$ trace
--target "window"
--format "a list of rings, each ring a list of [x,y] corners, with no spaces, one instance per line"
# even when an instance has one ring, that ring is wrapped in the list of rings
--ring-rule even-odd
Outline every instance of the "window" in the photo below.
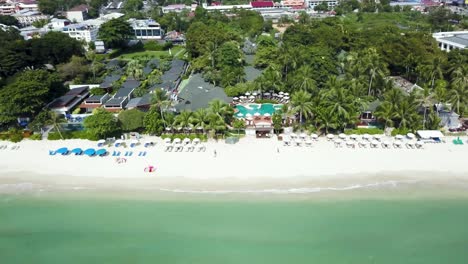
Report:
[[[135,30],[136,37],[137,36],[141,36],[141,30]]]
[[[142,30],[142,35],[140,36],[147,36],[147,31],[146,30]]]

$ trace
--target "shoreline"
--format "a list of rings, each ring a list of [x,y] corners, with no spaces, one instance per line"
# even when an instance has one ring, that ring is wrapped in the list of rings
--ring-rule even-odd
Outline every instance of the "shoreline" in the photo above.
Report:
[[[26,141],[14,144],[21,147],[17,150],[0,150],[0,193],[20,193],[30,188],[80,190],[88,190],[105,193],[145,193],[158,192],[164,196],[168,194],[197,196],[204,195],[245,196],[279,196],[283,195],[308,196],[312,194],[337,193],[341,196],[345,193],[365,193],[361,190],[390,190],[395,187],[405,186],[438,185],[463,195],[463,190],[468,189],[468,167],[464,162],[468,149],[465,145],[457,146],[447,143],[425,145],[424,149],[367,149],[335,148],[332,143],[322,138],[311,147],[286,147],[278,140],[245,138],[235,145],[212,141],[205,143],[207,152],[164,152],[162,139],[150,138],[156,141],[156,147],[146,148],[139,146],[132,150],[136,153],[144,150],[149,154],[144,157],[134,156],[129,158],[126,164],[117,164],[112,156],[100,157],[48,155],[48,151],[62,147],[75,148],[97,147],[95,142],[85,140],[35,141]],[[144,167],[150,165],[156,166],[156,173],[144,173]],[[111,153],[118,148],[111,147],[107,150]],[[215,149],[218,156],[212,155]],[[121,151],[131,150],[120,148]]]

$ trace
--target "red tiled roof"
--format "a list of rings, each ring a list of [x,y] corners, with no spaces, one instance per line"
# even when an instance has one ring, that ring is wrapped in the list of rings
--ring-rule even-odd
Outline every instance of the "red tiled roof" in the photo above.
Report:
[[[255,2],[251,2],[251,6],[254,8],[259,8],[272,7],[274,6],[274,2],[272,1],[253,1]]]

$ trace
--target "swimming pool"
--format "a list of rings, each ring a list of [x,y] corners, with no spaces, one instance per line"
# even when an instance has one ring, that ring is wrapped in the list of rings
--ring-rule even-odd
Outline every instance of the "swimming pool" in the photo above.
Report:
[[[236,109],[238,110],[235,115],[237,117],[246,117],[247,115],[254,116],[257,112],[261,115],[269,114],[270,116],[277,111],[282,109],[283,105],[284,104],[277,104],[266,103],[262,104],[256,104],[240,105],[236,105]]]

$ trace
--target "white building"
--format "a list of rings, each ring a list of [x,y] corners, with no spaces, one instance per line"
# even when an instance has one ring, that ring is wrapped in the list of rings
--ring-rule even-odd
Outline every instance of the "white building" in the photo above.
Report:
[[[185,10],[192,11],[192,7],[184,4],[172,4],[174,5],[170,5],[162,7],[162,12],[164,13],[168,13],[172,12],[179,13]]]
[[[2,3],[4,4],[0,4],[0,15],[10,15],[14,14],[17,10],[17,6],[15,4],[11,3]]]
[[[88,14],[89,6],[82,4],[83,5],[76,6],[67,11],[66,14],[67,19],[68,19],[73,22],[82,22],[88,18]]]
[[[52,18],[49,23],[45,26],[46,29],[54,31],[62,31],[64,27],[69,25],[71,24],[69,20],[67,19]]]
[[[331,8],[332,8],[339,4],[339,0],[306,0],[306,6],[309,8],[314,9],[315,7],[323,2],[327,3],[328,7]]]
[[[98,28],[103,24],[107,22],[112,19],[116,19],[121,17],[125,15],[121,13],[108,13],[110,14],[102,15],[99,17],[94,19],[90,19],[86,20],[80,24],[85,24],[91,26],[98,27]]]
[[[87,42],[92,42],[96,41],[98,32],[97,28],[86,25],[80,24],[72,24],[64,27],[62,32],[69,35],[72,38],[79,40],[83,40]]]
[[[33,24],[35,22],[41,20],[48,20],[49,16],[43,14],[38,11],[22,10],[12,15],[13,16],[14,16],[22,26],[29,26]]]
[[[444,32],[434,33],[433,36],[436,40],[440,49],[446,51],[450,51],[454,49],[468,49],[468,31],[453,31],[451,32]]]
[[[161,28],[160,24],[151,19],[143,20],[130,19],[128,21],[132,27],[133,28],[136,39],[147,40],[157,40],[162,39],[164,35],[164,31]]]

